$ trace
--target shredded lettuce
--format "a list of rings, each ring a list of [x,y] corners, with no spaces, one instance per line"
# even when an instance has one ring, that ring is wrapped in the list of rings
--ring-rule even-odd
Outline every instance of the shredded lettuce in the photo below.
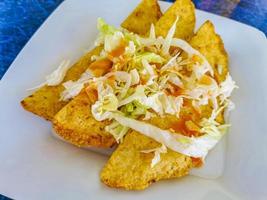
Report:
[[[120,99],[120,100],[126,96],[127,92],[129,89],[132,83],[132,78],[131,74],[128,73],[123,71],[116,71],[118,72],[114,72],[116,80],[121,83],[123,84],[121,85],[123,86],[119,87],[119,92],[118,99]]]
[[[45,85],[51,86],[55,86],[60,84],[63,80],[67,72],[70,67],[70,61],[68,60],[63,60],[60,64],[57,69],[52,72],[51,74],[46,76],[46,81],[43,83],[29,89],[27,90],[34,90],[39,88]]]
[[[179,17],[178,16],[172,26],[168,32],[168,33],[164,41],[162,49],[163,54],[168,55],[169,53],[169,48],[170,50],[172,40],[175,33],[177,21],[178,21]]]
[[[130,118],[129,118],[117,113],[111,113],[112,118],[122,125],[128,127],[141,133],[153,139],[171,149],[175,151],[183,154],[188,156],[205,158],[209,150],[213,148],[221,138],[223,135],[223,133],[218,134],[218,132],[214,131],[212,126],[209,124],[203,124],[208,132],[202,136],[196,138],[192,137],[188,137],[178,133],[175,134],[168,130],[163,130],[157,127],[147,123]]]
[[[165,65],[161,67],[161,71],[165,71],[170,68],[176,65],[177,63],[177,59],[179,55],[179,53],[177,54],[169,59],[169,60]]]
[[[228,73],[226,77],[225,81],[220,84],[220,97],[222,102],[226,100],[226,98],[230,97],[230,96],[232,92],[235,88],[238,88],[235,82],[232,78],[229,73]]]
[[[133,41],[129,41],[129,43],[127,47],[125,49],[125,54],[129,56],[130,56],[134,55],[136,51],[136,47]]]
[[[153,40],[154,39],[156,39],[156,36],[154,24],[152,22],[150,29],[150,33],[149,38]]]
[[[63,85],[65,89],[61,94],[60,100],[67,101],[78,95],[83,88],[84,88],[84,84],[89,82],[93,77],[92,73],[88,70],[82,74],[80,78],[76,81],[73,81],[71,80],[64,83],[63,84]]]
[[[136,55],[135,59],[134,57],[134,62],[138,64],[141,64],[142,62],[142,60],[146,60],[149,63],[157,63],[161,64],[165,62],[165,59],[159,55],[152,52],[144,52],[144,53]]]
[[[173,84],[181,88],[185,87],[184,86],[183,83],[179,77],[180,76],[175,75],[177,74],[171,73],[169,75],[169,81]]]
[[[214,73],[213,70],[211,66],[207,60],[200,52],[196,50],[192,47],[185,41],[177,38],[173,38],[171,44],[173,46],[181,48],[184,51],[190,56],[196,55],[200,57],[201,58],[203,63],[194,69],[199,71],[196,72],[196,75],[198,79],[207,72],[209,72],[213,77]]]
[[[109,118],[110,116],[109,110],[110,111],[116,111],[118,107],[118,100],[114,93],[112,88],[108,85],[105,88],[102,82],[99,82],[97,86],[98,95],[98,99],[92,106],[92,113],[95,119],[99,121],[102,121]]]
[[[112,51],[121,45],[121,43],[124,37],[122,33],[119,31],[116,32],[112,35],[106,35],[105,38],[104,45],[104,49],[105,51],[110,52]]]
[[[49,86],[54,86],[60,84],[63,80],[66,74],[66,73],[70,66],[70,62],[69,60],[66,60],[62,61],[58,68],[50,74],[51,75],[46,76],[46,84]]]
[[[139,83],[140,81],[140,77],[138,71],[135,69],[134,69],[130,71],[131,79],[131,85],[135,85]]]
[[[111,35],[117,31],[118,30],[114,27],[106,23],[102,18],[98,18],[97,23],[97,27],[100,32],[101,33],[102,33],[106,35],[110,34]]]
[[[113,136],[116,140],[118,144],[119,143],[123,142],[123,139],[127,132],[128,132],[129,128],[124,126],[123,126],[117,122],[115,121],[114,120],[111,124],[105,127],[105,130],[113,135]]]
[[[161,147],[156,148],[147,150],[143,150],[140,152],[145,153],[149,153],[154,152],[154,157],[151,162],[151,168],[153,168],[156,164],[160,162],[161,159],[160,156],[161,153],[167,153],[167,149],[165,145],[163,144],[162,143]]]
[[[161,103],[163,107],[164,112],[168,114],[175,115],[178,117],[179,117],[180,109],[182,106],[183,102],[183,98],[181,97],[176,97],[164,95],[162,95],[160,101],[161,99]]]
[[[172,132],[167,130],[163,130],[157,127],[147,123],[126,117],[120,114],[114,113],[113,112],[112,117],[114,119],[122,125],[128,127],[141,133],[153,139],[171,149],[174,151],[181,153],[188,156],[205,158],[209,150],[213,148],[217,143],[223,135],[223,133],[217,132],[217,130],[214,131],[214,127],[209,124],[202,124],[207,126],[202,130],[204,131],[208,130],[208,133],[202,136],[196,138],[192,137],[188,137],[178,133],[173,134]]]
[[[95,43],[96,46],[100,46],[99,45],[104,43],[105,39],[105,36],[109,35],[113,35],[117,30],[116,28],[107,24],[102,18],[98,18],[97,23],[97,28],[99,31],[99,35]]]

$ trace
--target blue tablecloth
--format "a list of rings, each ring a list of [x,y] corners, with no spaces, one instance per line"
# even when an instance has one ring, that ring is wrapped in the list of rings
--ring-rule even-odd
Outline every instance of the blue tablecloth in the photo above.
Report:
[[[50,14],[63,0],[1,0],[0,3],[0,79],[23,47],[38,28]],[[261,30],[267,35],[267,0],[194,0],[196,7],[200,9],[228,17],[253,26]],[[5,200],[9,199],[0,195],[0,200]],[[166,0],[171,2],[172,0]]]

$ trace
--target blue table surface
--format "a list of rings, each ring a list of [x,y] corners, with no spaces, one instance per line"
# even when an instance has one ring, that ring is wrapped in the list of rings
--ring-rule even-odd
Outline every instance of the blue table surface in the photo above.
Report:
[[[1,0],[0,3],[0,80],[15,58],[26,43],[45,20],[57,7],[64,0]],[[267,34],[267,0],[197,0],[193,0],[197,8],[203,10],[231,18],[255,27]],[[8,198],[0,195],[0,200],[7,200]],[[171,2],[173,0],[166,0]]]

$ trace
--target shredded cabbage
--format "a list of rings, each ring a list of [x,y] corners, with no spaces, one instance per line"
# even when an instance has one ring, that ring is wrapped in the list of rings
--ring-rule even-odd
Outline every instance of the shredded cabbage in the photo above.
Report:
[[[124,142],[123,141],[123,137],[125,136],[129,129],[128,127],[123,126],[117,122],[115,121],[114,120],[111,124],[105,127],[105,130],[113,135],[117,142],[118,143]]]
[[[133,41],[129,41],[129,43],[127,47],[125,49],[125,54],[131,56],[132,54],[133,56],[136,51],[136,47]]]
[[[63,60],[60,64],[57,69],[52,72],[51,74],[46,76],[46,81],[43,83],[37,86],[33,87],[27,90],[32,90],[37,89],[45,85],[51,86],[55,86],[60,84],[63,80],[70,66],[70,61],[68,60]]]
[[[162,49],[163,54],[168,55],[169,53],[169,49],[171,46],[172,40],[175,33],[177,21],[178,21],[179,17],[177,17],[175,21],[169,31],[164,41]]]
[[[205,158],[209,150],[213,148],[221,138],[224,133],[218,133],[216,129],[214,131],[214,126],[209,123],[205,124],[203,121],[204,128],[206,128],[202,130],[208,130],[208,132],[204,135],[196,138],[192,137],[188,137],[178,133],[175,134],[168,130],[163,130],[157,127],[147,123],[126,117],[120,114],[116,113],[110,113],[112,118],[114,119],[122,125],[128,127],[145,135],[153,139],[171,149],[174,151],[181,153],[188,156]]]
[[[54,86],[60,84],[63,80],[66,74],[66,73],[70,66],[70,62],[69,60],[66,60],[62,61],[58,68],[50,74],[51,75],[46,76],[46,84],[49,86]]]
[[[131,79],[131,85],[135,85],[139,83],[140,81],[140,77],[138,71],[135,69],[134,69],[130,71]]]
[[[150,33],[149,38],[152,39],[156,39],[156,36],[154,24],[152,22],[150,29]]]
[[[115,49],[119,46],[120,46],[122,39],[123,41],[124,35],[121,33],[123,32],[118,31],[116,32],[112,35],[106,35],[105,37],[104,46],[104,50],[108,52],[110,52]]]
[[[167,153],[167,149],[165,145],[163,144],[162,143],[161,147],[156,148],[147,150],[143,150],[140,152],[145,153],[149,153],[154,152],[154,158],[152,160],[151,164],[151,168],[153,168],[156,164],[160,162],[161,159],[160,156],[161,153]]]
[[[147,52],[140,54],[136,55],[135,59],[134,57],[134,62],[137,64],[141,64],[142,62],[142,60],[146,60],[149,63],[157,63],[161,64],[166,61],[165,60],[165,59],[159,55],[152,52]]]
[[[225,81],[220,84],[220,97],[222,102],[226,100],[226,98],[230,97],[230,96],[232,92],[235,88],[238,88],[229,73],[228,73],[226,77]]]
[[[61,96],[60,100],[67,101],[78,95],[83,88],[84,88],[84,84],[89,82],[93,77],[92,73],[88,70],[82,74],[80,78],[76,81],[73,81],[71,80],[64,83],[63,84],[63,85],[65,89],[61,94]]]
[[[108,85],[104,86],[102,82],[99,82],[97,86],[98,97],[98,101],[95,102],[92,106],[92,113],[95,119],[99,121],[102,121],[109,118],[110,114],[108,111],[116,111],[118,107],[118,100],[114,93],[112,88]]]
[[[108,35],[113,35],[117,30],[116,28],[107,24],[102,18],[98,18],[97,23],[97,29],[98,29],[100,33],[99,32],[99,37],[97,39],[95,43],[96,46],[100,46],[99,45],[104,43],[105,39],[105,36]]]

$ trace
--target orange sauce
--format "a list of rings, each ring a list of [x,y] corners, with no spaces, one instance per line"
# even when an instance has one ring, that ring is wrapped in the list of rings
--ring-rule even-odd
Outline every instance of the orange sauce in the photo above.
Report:
[[[90,64],[89,68],[93,73],[96,77],[98,77],[102,76],[111,70],[112,66],[113,66],[113,62],[108,59],[100,59],[102,60],[98,60]]]
[[[192,137],[190,136],[195,136],[195,137],[199,135],[199,131],[197,129],[191,128],[187,125],[189,121],[191,121],[189,117],[185,117],[181,118],[176,122],[171,125],[171,129],[172,129],[176,132],[178,132],[186,136]]]
[[[191,119],[194,121],[198,121],[201,117],[201,111],[200,109],[196,109],[192,104],[191,100],[185,99],[184,100],[183,106],[184,104],[184,106],[189,108],[191,113]]]
[[[197,158],[191,157],[192,163],[193,163],[193,167],[199,168],[200,167],[203,165],[203,162],[201,158]]]
[[[122,41],[120,45],[109,53],[109,56],[112,57],[118,57],[122,55],[123,53],[124,55],[126,45],[125,42]]]
[[[90,84],[89,86],[85,88],[85,91],[88,96],[89,99],[91,103],[95,103],[97,101],[98,97],[97,88],[96,90],[96,85],[94,84]]]
[[[176,97],[182,95],[184,92],[184,90],[176,85],[175,85],[171,83],[168,83],[171,85],[172,89],[173,90],[168,92],[171,94],[171,95]]]
[[[108,77],[106,81],[108,85],[109,84],[111,87],[115,87],[115,76],[113,75],[109,77]]]
[[[200,113],[195,110],[192,105],[190,101],[185,99],[183,105],[188,109],[187,113],[181,113],[179,118],[178,121],[174,122],[171,126],[170,128],[177,132],[189,137],[194,136],[196,137],[200,135],[200,129],[197,125],[200,119]]]

